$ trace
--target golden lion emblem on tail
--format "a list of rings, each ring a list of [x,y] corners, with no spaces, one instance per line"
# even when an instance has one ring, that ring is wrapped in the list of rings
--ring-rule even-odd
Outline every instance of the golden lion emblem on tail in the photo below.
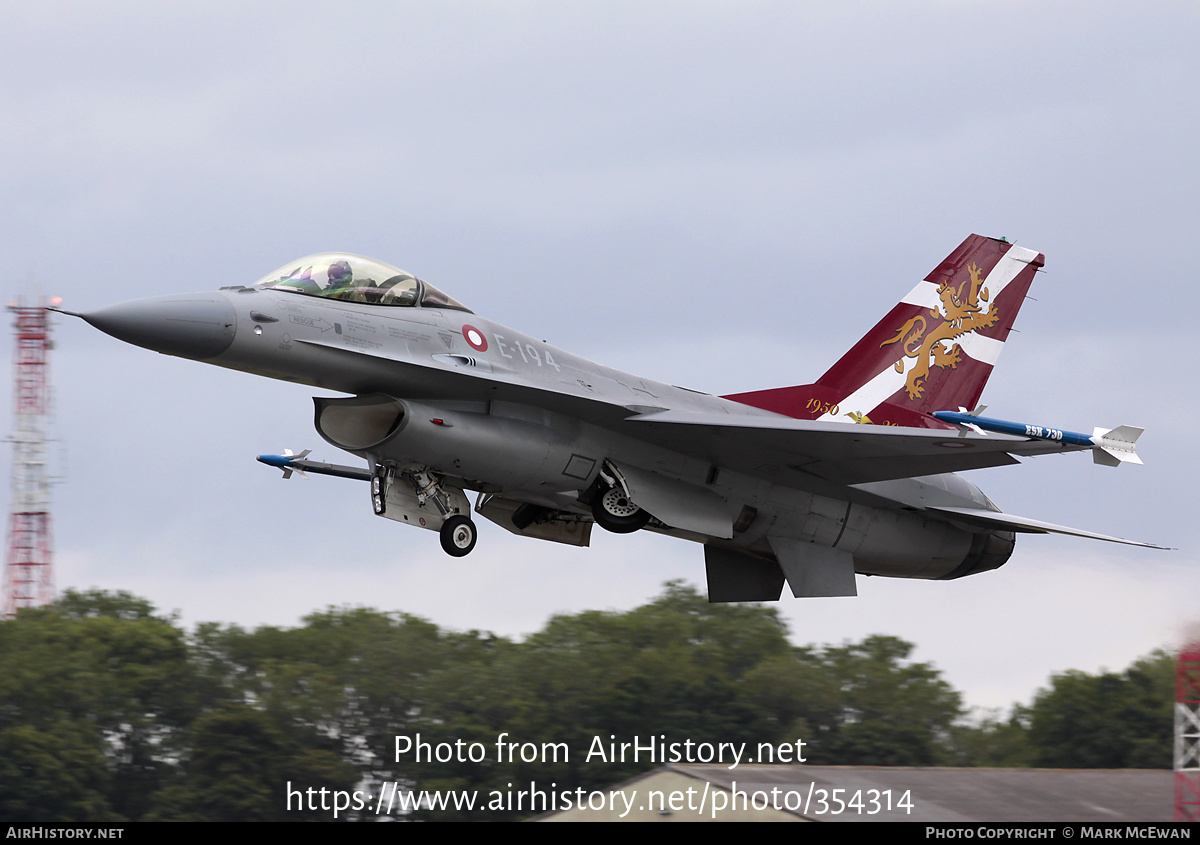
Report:
[[[911,399],[918,399],[923,393],[930,366],[956,368],[962,357],[962,347],[952,341],[968,333],[995,325],[1000,315],[995,308],[984,311],[990,294],[984,286],[980,269],[975,263],[967,267],[970,278],[955,287],[946,280],[936,290],[942,307],[930,309],[927,320],[925,315],[918,315],[909,320],[897,331],[896,336],[881,343],[880,348],[900,341],[905,357],[916,359],[906,379],[906,391]],[[901,359],[895,363],[896,372],[905,372],[905,361]]]

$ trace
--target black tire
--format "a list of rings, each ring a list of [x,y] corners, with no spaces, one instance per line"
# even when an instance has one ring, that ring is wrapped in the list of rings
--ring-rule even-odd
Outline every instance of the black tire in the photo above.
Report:
[[[446,519],[439,532],[442,548],[448,554],[455,557],[462,557],[470,553],[475,546],[477,539],[477,530],[475,525],[467,516],[455,515]]]
[[[614,486],[595,498],[592,505],[592,513],[596,523],[608,531],[621,534],[636,532],[645,526],[650,518],[650,514],[639,507],[626,497],[622,491]]]

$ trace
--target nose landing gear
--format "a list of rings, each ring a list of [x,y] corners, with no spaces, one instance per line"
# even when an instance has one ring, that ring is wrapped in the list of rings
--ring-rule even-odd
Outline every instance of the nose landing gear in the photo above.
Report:
[[[462,489],[445,483],[445,479],[426,466],[413,465],[401,467],[376,463],[371,476],[371,494],[373,510],[378,515],[438,532],[442,548],[449,556],[460,557],[469,554],[475,546],[478,536],[476,526],[466,514],[471,510]],[[394,484],[398,479],[404,479],[407,484]]]
[[[471,553],[477,541],[477,530],[475,525],[468,517],[461,515],[452,515],[445,520],[439,532],[441,546],[446,553],[455,557],[461,557]]]

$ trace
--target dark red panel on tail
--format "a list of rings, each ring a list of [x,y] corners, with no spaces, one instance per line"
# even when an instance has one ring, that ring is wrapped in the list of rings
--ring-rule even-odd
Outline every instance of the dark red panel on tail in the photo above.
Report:
[[[732,395],[725,398],[798,418],[821,418],[881,424],[943,426],[925,416],[933,411],[975,407],[1036,271],[1045,262],[1042,255],[1003,241],[972,234],[963,242],[814,384]]]

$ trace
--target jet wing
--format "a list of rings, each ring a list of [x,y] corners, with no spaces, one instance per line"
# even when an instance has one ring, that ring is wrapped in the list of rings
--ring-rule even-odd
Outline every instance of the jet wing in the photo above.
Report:
[[[640,437],[712,462],[765,477],[790,469],[842,485],[937,474],[1018,463],[1017,457],[1078,450],[1086,447],[1008,435],[982,435],[969,432],[824,422],[767,416],[665,411],[631,416],[624,423]]]
[[[1166,550],[1170,548],[1086,531],[1004,513],[971,508],[949,507],[927,507],[926,510],[942,513],[958,521],[983,528],[994,528],[1022,533],[1055,533],[1107,541],[1149,548]]]
[[[511,401],[577,417],[610,427],[645,406],[632,406],[577,382],[531,383],[519,375],[480,369],[468,364],[457,366],[447,361],[421,362],[399,359],[379,352],[346,347],[330,342],[302,339],[296,343],[324,349],[340,355],[353,364],[347,370],[354,374],[352,379],[338,385],[335,389],[360,395],[375,393],[427,400],[484,401]]]
[[[301,342],[326,348],[355,359],[359,383],[340,387],[359,393],[378,392],[430,399],[503,400],[524,403],[589,420],[593,423],[726,467],[777,483],[807,485],[812,481],[839,486],[952,472],[1018,463],[1017,457],[1085,449],[1078,445],[1009,435],[800,420],[747,408],[745,414],[680,410],[658,410],[630,415],[638,406],[625,405],[577,386],[555,385],[552,389],[491,373],[465,371],[397,360],[377,353],[312,341]]]

